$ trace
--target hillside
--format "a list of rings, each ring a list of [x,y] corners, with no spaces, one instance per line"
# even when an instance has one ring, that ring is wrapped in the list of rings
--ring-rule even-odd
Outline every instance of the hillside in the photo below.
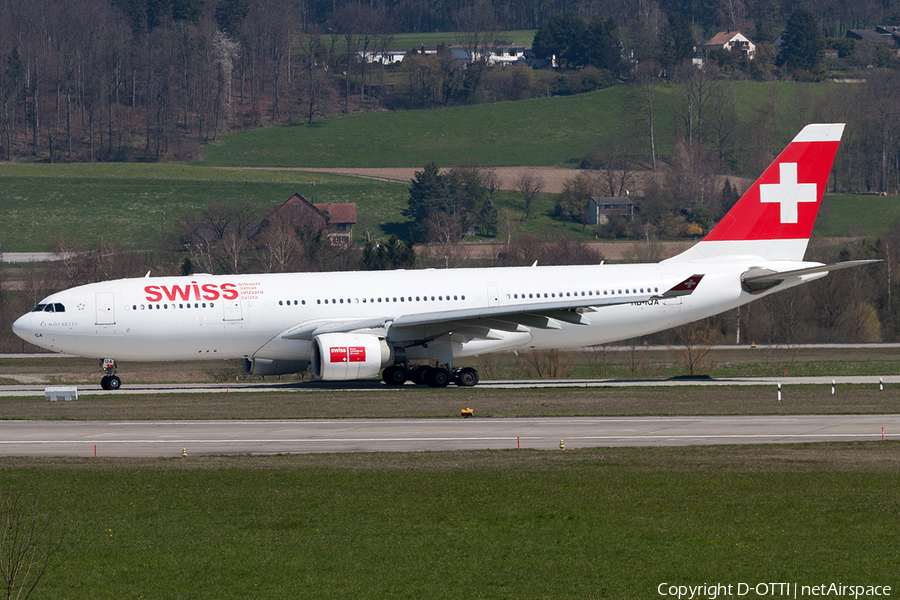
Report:
[[[452,108],[360,114],[303,125],[268,128],[222,136],[220,143],[206,147],[205,165],[216,166],[321,167],[420,167],[432,160],[443,167],[476,158],[485,166],[573,166],[601,139],[622,142],[637,140],[644,146],[645,127],[636,117],[636,87],[618,86],[586,94]],[[754,115],[769,102],[773,106],[772,121],[781,138],[778,147],[791,139],[806,116],[795,108],[799,89],[807,96],[824,93],[827,84],[801,84],[785,82],[727,82],[728,89],[735,94],[737,123],[750,123]],[[677,111],[684,93],[679,85],[661,84],[656,87],[654,102],[655,133],[659,155],[670,154],[678,123]]]

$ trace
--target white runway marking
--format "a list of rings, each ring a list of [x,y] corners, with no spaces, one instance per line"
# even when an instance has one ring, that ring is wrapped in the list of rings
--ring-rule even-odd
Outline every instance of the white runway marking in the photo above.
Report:
[[[283,453],[511,449],[520,448],[555,449],[563,439],[567,448],[602,446],[676,446],[722,444],[800,443],[832,441],[879,441],[900,439],[900,415],[793,415],[789,416],[568,418],[401,419],[182,421],[0,421],[0,454],[23,456],[93,456],[95,444],[98,455],[122,457],[177,456],[184,447],[191,454],[262,454]]]

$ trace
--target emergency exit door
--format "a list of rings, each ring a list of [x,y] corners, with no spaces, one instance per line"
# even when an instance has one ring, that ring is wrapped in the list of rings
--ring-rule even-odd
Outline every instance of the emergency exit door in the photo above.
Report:
[[[114,293],[110,292],[100,292],[96,294],[96,325],[115,325]]]

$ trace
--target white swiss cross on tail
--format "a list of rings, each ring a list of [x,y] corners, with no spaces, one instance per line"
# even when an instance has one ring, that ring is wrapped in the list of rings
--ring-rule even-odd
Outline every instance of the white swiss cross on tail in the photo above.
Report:
[[[805,252],[843,131],[844,124],[813,124],[805,127],[790,143],[703,240],[686,252],[670,260],[688,261],[701,260],[724,256],[754,256],[769,260],[802,260]]]
[[[780,220],[781,224],[798,222],[798,203],[809,202],[814,203],[818,201],[818,197],[815,183],[798,183],[797,174],[797,163],[783,163],[779,164],[780,172],[780,182],[776,184],[760,184],[760,203],[780,203]]]

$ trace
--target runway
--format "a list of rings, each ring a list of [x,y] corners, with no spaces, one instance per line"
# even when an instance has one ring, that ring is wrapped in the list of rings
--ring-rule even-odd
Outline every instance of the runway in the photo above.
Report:
[[[870,376],[807,377],[738,377],[714,379],[706,378],[640,379],[615,380],[605,379],[482,380],[477,388],[498,389],[555,388],[690,386],[751,386],[804,385],[830,385],[833,381],[837,385],[900,385],[900,375]],[[96,384],[78,386],[78,397],[92,395],[215,393],[250,392],[295,392],[328,390],[333,391],[379,391],[390,392],[397,389],[374,380],[359,380],[342,382],[328,382],[316,381],[297,383],[256,382],[252,383],[210,383],[132,384],[125,381],[120,389],[115,391],[104,391]],[[0,386],[0,397],[20,397],[45,396],[44,390],[50,384],[14,384]],[[462,388],[452,385],[444,390],[435,390],[437,394]],[[406,386],[415,387],[409,381]]]
[[[603,446],[676,446],[726,444],[799,443],[837,441],[876,441],[900,439],[900,415],[832,415],[657,417],[515,418],[389,419],[149,421],[0,421],[0,455],[13,456],[138,457],[176,457],[186,448],[188,456],[289,453],[431,451],[497,449],[558,449],[561,439],[567,449]]]

